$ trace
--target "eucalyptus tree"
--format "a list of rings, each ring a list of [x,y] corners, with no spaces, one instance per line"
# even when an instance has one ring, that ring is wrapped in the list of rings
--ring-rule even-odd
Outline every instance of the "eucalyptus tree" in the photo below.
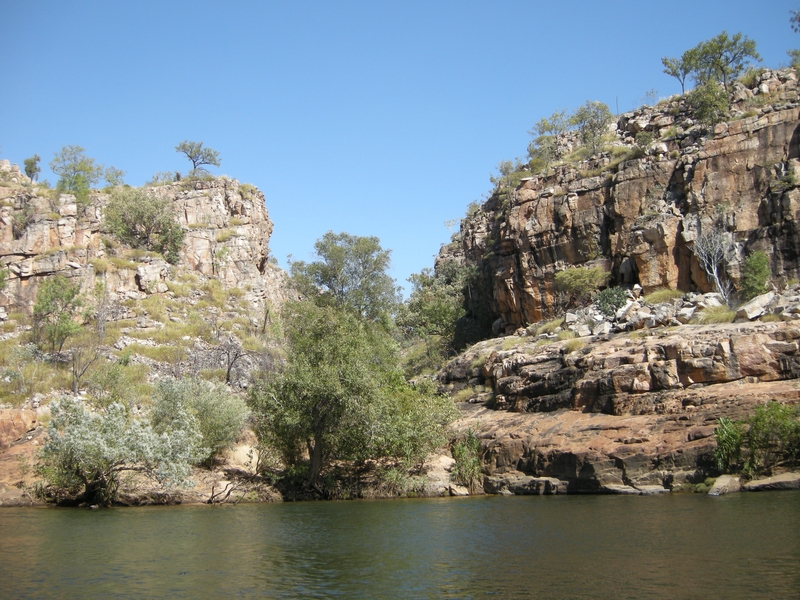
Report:
[[[400,300],[398,288],[394,280],[388,273],[391,263],[391,251],[382,249],[378,238],[373,236],[365,237],[328,231],[314,245],[316,260],[311,262],[297,261],[291,262],[290,268],[295,284],[306,297],[314,299],[320,303],[332,303],[351,310],[361,318],[374,321],[381,320],[387,323],[390,316],[395,312]]]

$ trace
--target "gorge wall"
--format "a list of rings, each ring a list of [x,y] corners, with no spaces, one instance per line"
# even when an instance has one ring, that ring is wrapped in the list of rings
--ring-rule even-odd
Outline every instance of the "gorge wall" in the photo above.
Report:
[[[761,250],[769,254],[774,279],[784,282],[800,277],[800,233],[797,226],[800,192],[796,184],[800,169],[800,99],[794,70],[764,71],[749,88],[738,81],[733,85],[731,118],[708,130],[696,122],[684,95],[621,115],[613,126],[615,150],[577,163],[557,166],[547,173],[523,178],[519,186],[504,195],[498,188],[481,207],[462,221],[460,233],[441,251],[437,261],[454,259],[478,268],[483,299],[491,308],[496,333],[506,332],[553,315],[555,302],[554,275],[563,269],[578,265],[599,265],[612,272],[611,284],[640,284],[646,293],[662,286],[703,293],[712,289],[690,248],[698,234],[721,223],[736,250],[726,266],[729,280],[738,282],[740,263],[750,252]],[[635,135],[647,131],[654,140],[640,150],[635,145]]]

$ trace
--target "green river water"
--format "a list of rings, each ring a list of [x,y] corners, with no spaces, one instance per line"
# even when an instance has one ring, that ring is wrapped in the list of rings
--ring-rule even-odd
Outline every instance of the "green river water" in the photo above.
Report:
[[[194,506],[130,508],[93,511],[76,509],[0,509],[0,598],[486,598],[800,598],[800,492],[772,492],[713,497],[686,494],[655,497],[598,496],[518,497],[296,503],[218,507]]]

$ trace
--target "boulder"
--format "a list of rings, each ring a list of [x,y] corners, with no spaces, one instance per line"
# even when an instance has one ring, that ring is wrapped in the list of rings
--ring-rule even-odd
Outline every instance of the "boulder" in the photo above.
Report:
[[[786,473],[763,479],[753,480],[743,485],[742,488],[746,491],[790,490],[796,490],[800,489],[800,473]]]
[[[760,295],[752,299],[740,307],[735,316],[740,319],[744,319],[753,320],[763,315],[766,311],[769,304],[775,297],[775,293],[771,291],[764,294]]]
[[[740,477],[732,475],[726,474],[717,478],[708,493],[709,495],[716,496],[732,493],[739,492],[742,486],[741,487]]]

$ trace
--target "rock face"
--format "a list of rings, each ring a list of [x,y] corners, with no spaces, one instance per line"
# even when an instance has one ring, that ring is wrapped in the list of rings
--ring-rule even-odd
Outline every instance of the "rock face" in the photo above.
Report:
[[[97,281],[102,281],[109,293],[121,300],[143,294],[168,292],[167,282],[178,271],[217,278],[228,288],[238,287],[247,290],[247,299],[255,303],[280,303],[286,293],[283,271],[269,264],[269,240],[273,226],[269,218],[262,193],[253,187],[226,178],[175,183],[145,189],[147,193],[171,200],[178,220],[186,231],[178,263],[173,266],[160,259],[145,255],[130,256],[103,229],[103,215],[109,196],[105,194],[94,194],[88,207],[80,207],[72,195],[54,193],[37,187],[0,188],[0,238],[0,265],[9,270],[6,292],[0,294],[0,306],[18,310],[29,310],[34,302],[38,285],[42,278],[58,273],[80,280],[85,293],[93,290]]]
[[[774,276],[783,280],[800,277],[800,233],[797,227],[800,193],[797,183],[800,170],[800,100],[794,71],[765,71],[752,90],[736,82],[730,121],[707,131],[696,123],[684,98],[675,98],[655,108],[646,107],[620,116],[616,125],[616,152],[607,152],[580,163],[557,166],[551,172],[525,178],[516,189],[501,193],[499,189],[477,210],[461,222],[461,231],[436,260],[454,259],[477,268],[481,276],[471,293],[481,294],[497,322],[496,330],[508,332],[554,314],[555,302],[554,275],[575,265],[600,266],[612,272],[611,284],[640,284],[646,293],[661,286],[705,293],[713,290],[691,249],[699,234],[720,226],[735,250],[727,265],[727,277],[736,284],[742,259],[755,249],[768,252]],[[634,147],[634,136],[642,131],[651,134],[656,141],[642,148]]]

